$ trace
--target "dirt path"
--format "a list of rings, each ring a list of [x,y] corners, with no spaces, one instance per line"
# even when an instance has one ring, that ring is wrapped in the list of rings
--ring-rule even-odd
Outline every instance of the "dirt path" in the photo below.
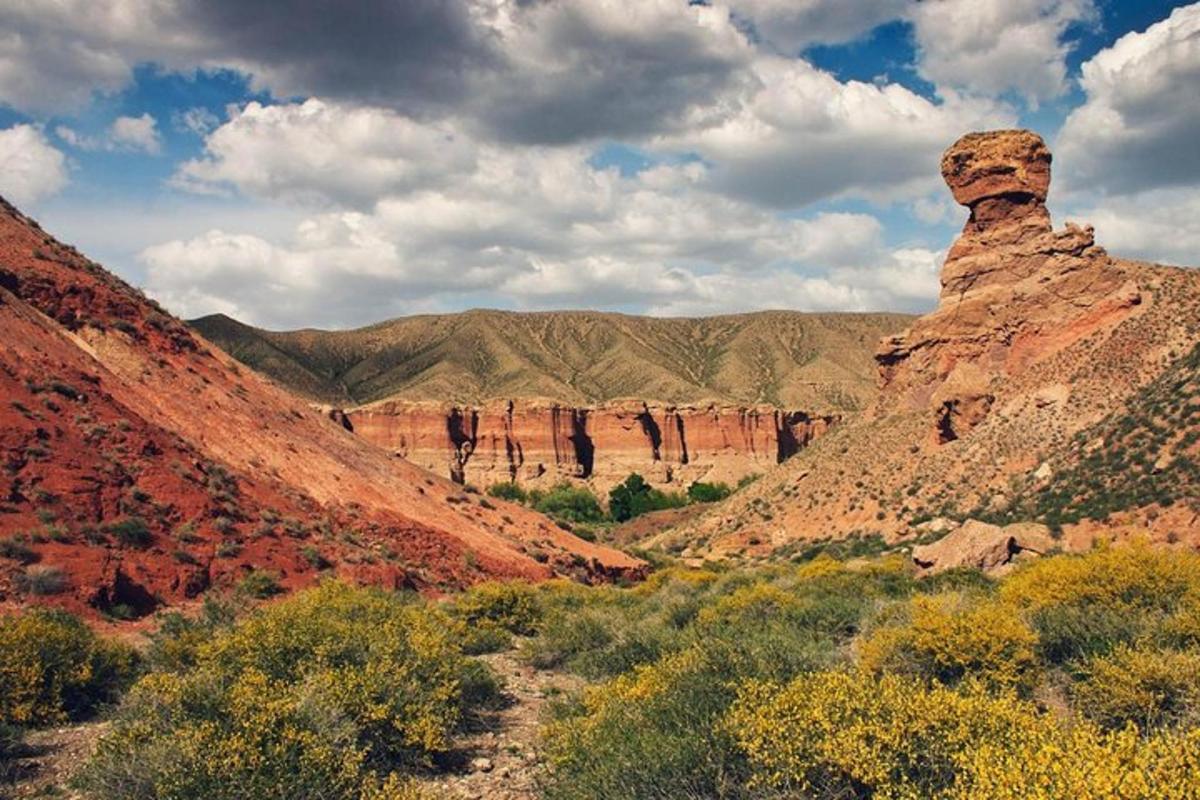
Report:
[[[70,776],[90,754],[94,743],[107,727],[107,722],[94,722],[64,727],[32,731],[25,736],[23,755],[16,761],[17,782],[14,787],[0,783],[0,798],[23,800],[27,798],[59,798],[63,800],[74,800],[80,796],[65,787]]]
[[[537,797],[536,786],[542,766],[538,754],[538,734],[546,706],[552,698],[578,690],[584,682],[573,675],[534,669],[521,662],[514,650],[480,657],[505,681],[505,704],[499,711],[484,713],[460,741],[451,772],[429,780],[429,786],[455,800],[533,800]]]

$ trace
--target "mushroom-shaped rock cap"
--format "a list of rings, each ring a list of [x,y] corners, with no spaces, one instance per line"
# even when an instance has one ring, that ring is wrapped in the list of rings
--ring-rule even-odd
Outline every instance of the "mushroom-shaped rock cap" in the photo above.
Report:
[[[941,172],[957,203],[971,207],[986,199],[1016,195],[1039,204],[1045,202],[1050,184],[1051,153],[1040,135],[1027,130],[1002,130],[967,134],[946,150],[942,157]]]

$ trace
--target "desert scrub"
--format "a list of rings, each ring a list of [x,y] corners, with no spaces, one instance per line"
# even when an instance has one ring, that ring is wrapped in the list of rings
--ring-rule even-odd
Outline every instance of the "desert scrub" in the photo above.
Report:
[[[739,758],[731,737],[717,723],[734,698],[734,691],[724,666],[697,649],[672,654],[654,665],[642,666],[601,686],[589,688],[578,705],[559,708],[558,719],[546,726],[545,741],[549,771],[544,796],[550,800],[640,800],[644,798],[703,797],[731,797],[740,781]]]
[[[1061,664],[1107,653],[1117,646],[1164,633],[1173,618],[1180,632],[1186,627],[1186,620],[1178,616],[1200,601],[1200,555],[1190,552],[1153,549],[1143,542],[1122,546],[1103,547],[1083,556],[1059,556],[1034,562],[1004,580],[998,592],[1001,599],[1021,611],[1039,634],[1041,655],[1048,663]]]
[[[69,582],[66,573],[57,566],[37,564],[26,568],[24,572],[17,576],[15,583],[18,589],[27,594],[35,596],[46,596],[60,594],[68,588]]]
[[[532,635],[541,616],[536,589],[529,582],[514,581],[510,582],[484,582],[473,586],[454,600],[453,614],[471,626],[494,626],[519,635]]]
[[[0,618],[0,724],[31,726],[55,724],[86,718],[103,705],[115,700],[135,674],[137,656],[130,648],[100,638],[75,616],[59,610],[32,609],[17,616]]]
[[[1195,771],[1200,761],[1200,734],[1195,732],[1139,738],[1134,727],[1110,734],[1080,720],[1057,720],[1011,694],[991,694],[976,686],[960,691],[890,675],[875,679],[863,673],[827,672],[801,676],[786,686],[753,683],[743,689],[725,724],[751,765],[750,786],[764,796],[803,797],[818,800],[853,797],[962,800],[973,798],[1195,798],[1200,792]]]
[[[956,593],[936,596],[919,596],[885,612],[885,621],[860,642],[858,648],[860,664],[869,672],[902,674],[950,685],[966,679],[981,681],[995,688],[1029,692],[1036,682],[1040,668],[1037,652],[1038,636],[1013,607],[992,601],[973,602]]]
[[[1133,722],[1142,732],[1172,725],[1195,725],[1200,719],[1200,653],[1193,651],[1182,652],[1143,647],[1133,648],[1120,644],[1112,653],[1093,659],[1083,667],[1082,680],[1072,687],[1074,705],[1086,716],[1107,728],[1120,729]]]
[[[353,799],[380,790],[378,776],[415,767],[448,748],[451,735],[470,706],[489,701],[497,686],[484,666],[463,656],[458,643],[460,627],[442,611],[401,596],[329,582],[253,612],[227,629],[218,618],[204,642],[193,634],[177,651],[156,660],[167,668],[149,674],[135,685],[80,778],[80,786],[92,797],[246,800],[287,797]]]

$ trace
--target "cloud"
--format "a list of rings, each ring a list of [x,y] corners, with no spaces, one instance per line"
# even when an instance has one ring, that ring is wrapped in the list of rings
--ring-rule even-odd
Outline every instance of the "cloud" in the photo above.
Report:
[[[1117,256],[1183,266],[1200,267],[1200,194],[1194,187],[1160,189],[1102,199],[1098,204],[1073,208],[1068,217],[1095,225],[1097,242]]]
[[[473,97],[467,106],[485,130],[500,139],[537,144],[566,143],[607,137],[627,139],[704,123],[707,116],[717,116],[754,77],[745,70],[756,52],[743,34],[732,24],[727,7],[690,4],[676,0],[558,0],[554,2],[501,2],[486,19],[495,39],[499,59],[493,69],[472,75]]]
[[[1063,37],[1071,25],[1094,22],[1098,16],[1092,0],[939,0],[915,4],[910,11],[918,52],[918,73],[942,90],[949,89],[996,97],[1011,90],[1034,104],[1061,96],[1068,88],[1066,59],[1071,49]]]
[[[157,129],[156,120],[147,112],[138,117],[121,116],[116,119],[112,125],[110,131],[111,142],[115,148],[155,154],[161,151],[161,143]]]
[[[747,21],[757,36],[785,52],[796,53],[811,44],[837,44],[851,41],[881,24],[902,17],[913,1],[909,0],[860,0],[851,4],[844,0],[730,0],[730,4],[736,16]]]
[[[191,179],[226,182],[241,193],[262,198],[313,203],[314,211],[290,237],[270,239],[229,227],[152,246],[142,253],[148,289],[180,314],[193,315],[235,307],[244,316],[271,326],[358,324],[394,314],[467,302],[514,307],[599,306],[636,310],[687,302],[706,307],[740,302],[739,293],[716,295],[708,291],[717,275],[737,276],[749,285],[781,272],[805,273],[852,285],[859,303],[920,303],[898,286],[876,285],[872,269],[896,264],[883,243],[880,221],[867,214],[823,213],[787,219],[766,208],[713,191],[711,168],[699,162],[657,165],[634,175],[592,165],[588,147],[516,147],[481,143],[457,133],[451,148],[442,123],[421,125],[385,109],[344,109],[328,103],[310,101],[275,107],[250,106],[209,136],[209,158],[187,168]],[[436,168],[430,176],[418,172],[431,162]],[[435,160],[454,156],[446,167]],[[776,295],[776,306],[790,300]]]
[[[198,51],[197,44],[178,23],[175,0],[57,0],[51,3],[0,2],[0,85],[0,103],[25,111],[48,113],[84,106],[95,92],[115,92],[130,82],[134,64],[144,61],[174,62],[178,54]]]
[[[182,132],[187,132],[203,137],[222,124],[220,118],[208,109],[203,107],[193,107],[185,110],[176,110],[172,115],[172,124],[175,129]]]
[[[896,84],[877,85],[854,81],[843,82],[801,60],[762,56],[754,65],[758,86],[724,122],[678,135],[660,137],[655,145],[661,149],[695,151],[714,164],[713,182],[722,191],[776,207],[795,207],[832,197],[861,197],[882,201],[921,195],[939,186],[938,167],[941,152],[964,131],[1012,124],[1015,114],[1010,108],[985,99],[962,98],[952,92],[938,104]]]
[[[1196,184],[1200,179],[1200,149],[1197,145],[1197,132],[1200,128],[1200,105],[1196,99],[1196,88],[1200,83],[1200,3],[1175,9],[1169,17],[1140,32],[1129,33],[1082,65],[1081,85],[1088,99],[1069,115],[1059,135],[1056,148],[1057,161],[1067,166],[1064,176],[1067,189],[1131,193],[1153,188]]]
[[[65,156],[49,143],[40,129],[26,124],[19,124],[0,131],[0,195],[18,206],[32,204],[57,193],[68,183],[69,177]]]
[[[55,134],[65,143],[74,148],[86,151],[111,151],[140,152],[154,155],[161,152],[161,142],[155,118],[147,112],[137,117],[118,116],[102,136],[90,136],[82,134],[67,126],[61,124],[55,128]]]
[[[230,120],[212,132],[205,140],[205,156],[182,163],[175,178],[176,185],[204,192],[230,185],[248,195],[289,201],[367,207],[386,194],[430,188],[473,166],[474,146],[448,127],[438,124],[421,124],[387,109],[344,106],[311,99],[302,103],[266,106],[254,102],[232,113]]]

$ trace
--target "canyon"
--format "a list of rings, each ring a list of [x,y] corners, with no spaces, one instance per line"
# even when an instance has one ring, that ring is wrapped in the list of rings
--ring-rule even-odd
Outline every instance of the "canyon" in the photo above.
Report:
[[[302,396],[366,441],[460,483],[480,488],[513,480],[540,488],[562,481],[585,482],[600,495],[635,472],[666,490],[682,490],[695,481],[734,483],[774,468],[843,421],[869,407],[877,394],[873,353],[879,338],[913,321],[900,314],[816,314],[776,311],[686,319],[662,319],[589,311],[545,312],[468,311],[463,313],[402,318],[355,330],[274,332],[257,329],[220,315],[194,320],[192,326],[240,360]]]
[[[782,411],[771,406],[671,405],[631,401],[569,407],[552,401],[520,399],[470,406],[388,400],[345,411],[329,412],[357,435],[426,469],[445,474],[454,481],[481,487],[511,481],[542,487],[565,480],[585,481],[603,493],[635,471],[654,484],[684,488],[696,481],[736,483],[748,476],[758,474],[791,457],[840,421],[840,413],[811,414],[801,411]]]

